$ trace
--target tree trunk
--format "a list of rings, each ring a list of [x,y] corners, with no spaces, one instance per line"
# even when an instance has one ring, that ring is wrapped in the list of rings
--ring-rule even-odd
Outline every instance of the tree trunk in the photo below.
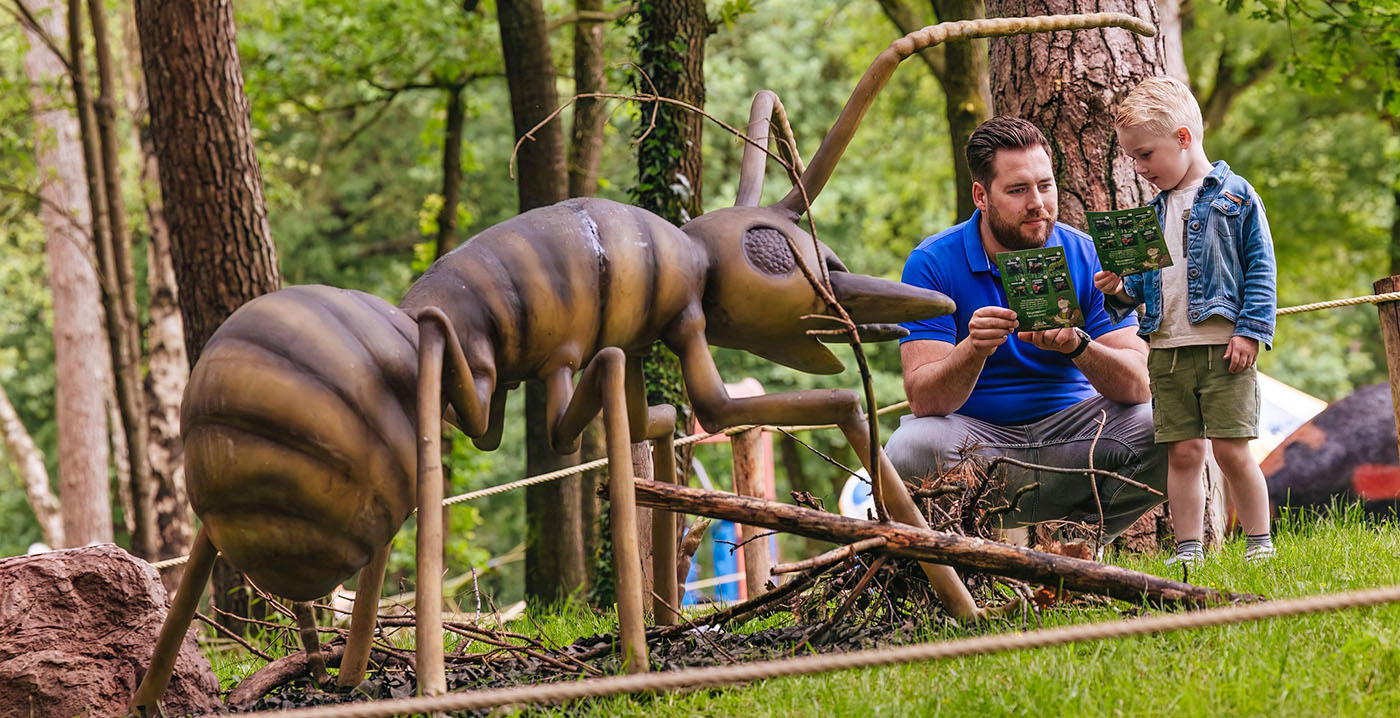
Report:
[[[974,209],[971,187],[972,181],[965,153],[966,143],[972,132],[991,116],[992,103],[988,65],[988,45],[985,39],[953,41],[924,50],[920,55],[937,79],[945,92],[945,116],[949,126],[950,156],[954,168],[957,193],[957,217],[960,221],[970,216]],[[916,9],[910,0],[879,0],[882,8],[901,33],[908,34],[934,22],[945,22],[986,17],[984,0],[929,0],[934,13],[931,18]]]
[[[146,335],[148,372],[143,386],[149,423],[148,452],[154,491],[154,514],[158,559],[167,559],[188,554],[193,543],[193,518],[185,484],[180,433],[180,407],[189,372],[176,279],[172,262],[170,236],[159,191],[160,175],[148,118],[145,84],[140,71],[139,39],[132,14],[124,15],[124,74],[131,125],[142,156],[140,177],[149,235],[147,274],[149,296]],[[183,568],[177,567],[161,572],[163,582],[172,593],[178,585]]]
[[[461,157],[463,128],[465,111],[462,85],[444,88],[447,96],[446,123],[444,133],[442,192],[442,207],[438,216],[438,232],[434,257],[440,257],[453,249],[456,245],[457,220],[462,180]]]
[[[586,576],[579,480],[577,476],[526,489],[526,601],[552,603],[586,586]],[[515,138],[521,137],[558,106],[554,71],[544,12],[539,0],[497,3],[497,11],[509,90]],[[559,122],[552,122],[534,132],[535,140],[523,143],[519,156],[518,207],[521,212],[567,199],[567,179],[563,135]],[[560,456],[554,452],[545,435],[546,415],[543,387],[536,382],[526,383],[526,472],[532,475],[575,463],[578,455]]]
[[[1155,192],[1134,173],[1131,161],[1121,152],[1112,125],[1113,109],[1127,92],[1146,78],[1165,74],[1165,50],[1161,36],[1146,39],[1122,29],[1109,28],[1071,33],[1041,33],[990,40],[993,94],[996,114],[1021,117],[1039,125],[1051,144],[1055,173],[1059,186],[1059,220],[1083,229],[1085,210],[1106,210],[1144,205]],[[988,0],[988,15],[995,17],[1077,13],[1081,7],[1071,0]],[[1129,13],[1157,25],[1156,0],[1109,0],[1096,6],[1096,11]]]
[[[249,111],[235,42],[232,7],[228,0],[135,0],[135,13],[151,113],[151,134],[154,140],[189,361],[195,363],[204,344],[223,320],[249,299],[278,288],[280,280],[267,220],[260,173],[252,143]],[[213,593],[217,607],[241,616],[251,615],[241,578],[221,560],[216,564]]]
[[[568,193],[571,198],[593,196],[597,189],[597,172],[602,152],[604,131],[607,115],[602,98],[580,98],[575,103],[568,164]],[[603,0],[576,0],[576,10],[579,17],[574,24],[574,69],[575,93],[580,94],[606,91],[603,53],[604,21],[595,17],[603,11]]]
[[[4,389],[0,386],[0,431],[6,450],[17,469],[17,473],[24,486],[26,497],[40,527],[44,542],[51,547],[57,548],[65,546],[64,524],[59,502],[52,492],[42,453],[36,446],[10,401]]]
[[[59,488],[62,499],[61,526],[50,526],[49,512],[60,510],[50,493],[46,471],[42,485],[28,470],[24,472],[27,494],[52,547],[80,546],[91,541],[112,541],[113,533],[107,468],[109,459],[106,410],[106,339],[102,327],[102,302],[90,233],[92,208],[87,191],[83,152],[77,120],[56,93],[65,72],[64,63],[31,32],[25,66],[34,90],[37,163],[42,176],[40,218],[45,229],[54,317],[56,408],[59,454]],[[52,0],[32,7],[45,32],[58,44],[68,36],[60,1]]]
[[[650,119],[655,109],[655,126],[639,129],[645,135],[638,147],[639,183],[635,191],[636,204],[652,211],[676,224],[682,224],[702,213],[702,161],[701,154],[703,117],[675,105],[663,104],[656,108],[649,104],[640,106],[641,116]],[[703,0],[644,0],[638,4],[639,25],[635,42],[638,52],[638,63],[647,80],[637,76],[634,81],[637,92],[653,92],[703,108],[705,99],[703,66],[705,41],[710,29]]]
[[[133,512],[132,554],[150,560],[157,554],[151,476],[147,452],[147,422],[141,385],[141,354],[139,320],[136,305],[131,240],[126,225],[116,121],[116,88],[104,0],[86,0],[91,21],[100,92],[95,108],[101,152],[102,177],[106,188],[109,236],[112,244],[112,265],[104,268],[109,274],[115,274],[118,299],[107,306],[118,308],[116,323],[109,318],[109,331],[119,332],[113,363],[117,400],[121,411],[130,467],[130,490]]]

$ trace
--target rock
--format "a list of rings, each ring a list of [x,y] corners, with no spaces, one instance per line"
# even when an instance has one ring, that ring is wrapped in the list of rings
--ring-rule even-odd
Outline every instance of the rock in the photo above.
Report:
[[[1363,388],[1333,403],[1289,436],[1260,463],[1266,478],[1270,500],[1274,506],[1325,508],[1335,501],[1345,504],[1361,499],[1367,511],[1387,515],[1400,505],[1400,461],[1390,388],[1384,383]]]
[[[127,713],[128,703],[148,662],[169,604],[157,570],[114,545],[106,544],[0,560],[0,715],[33,716],[118,716]],[[218,683],[207,660],[199,653],[192,632],[185,637],[165,701],[167,715],[177,716],[208,711],[218,707]]]

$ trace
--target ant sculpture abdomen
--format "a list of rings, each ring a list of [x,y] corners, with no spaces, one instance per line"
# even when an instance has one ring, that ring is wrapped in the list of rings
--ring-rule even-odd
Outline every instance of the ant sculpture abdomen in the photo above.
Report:
[[[210,338],[190,378],[183,405],[184,457],[192,506],[219,549],[259,587],[294,600],[310,600],[324,595],[367,563],[372,553],[389,541],[414,507],[417,326],[405,313],[382,299],[359,292],[314,285],[293,287],[256,298],[237,310]]]

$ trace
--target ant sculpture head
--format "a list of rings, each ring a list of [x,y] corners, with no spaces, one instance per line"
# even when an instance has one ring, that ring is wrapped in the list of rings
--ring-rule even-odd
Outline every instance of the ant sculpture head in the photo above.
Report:
[[[943,294],[893,281],[850,272],[830,248],[804,231],[797,222],[825,183],[878,88],[869,91],[863,80],[807,169],[790,172],[797,186],[781,201],[766,207],[758,206],[766,158],[759,144],[766,140],[772,117],[785,118],[775,94],[763,90],[754,98],[748,134],[756,143],[746,144],[736,205],[704,214],[681,227],[685,233],[705,247],[710,259],[703,302],[707,339],[712,345],[741,349],[804,372],[822,374],[838,373],[844,365],[821,341],[847,341],[845,334],[808,334],[809,330],[836,330],[843,325],[826,318],[838,314],[825,295],[835,299],[858,327],[861,341],[882,341],[908,335],[897,323],[950,314],[956,306]],[[787,156],[796,159],[796,152],[789,146]]]

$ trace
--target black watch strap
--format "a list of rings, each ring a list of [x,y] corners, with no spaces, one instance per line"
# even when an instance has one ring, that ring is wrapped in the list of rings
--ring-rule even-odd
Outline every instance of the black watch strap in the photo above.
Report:
[[[1066,358],[1071,359],[1076,358],[1086,350],[1091,341],[1090,335],[1084,330],[1080,328],[1075,328],[1075,332],[1081,341],[1073,351],[1062,353]]]

